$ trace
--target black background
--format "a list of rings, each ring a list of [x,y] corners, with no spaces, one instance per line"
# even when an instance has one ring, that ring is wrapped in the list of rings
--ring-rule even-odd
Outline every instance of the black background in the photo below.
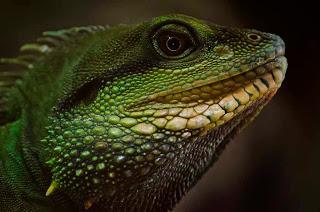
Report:
[[[23,43],[33,41],[43,31],[93,24],[102,24],[135,23],[156,16],[171,13],[181,13],[208,20],[223,25],[252,28],[275,33],[281,36],[286,43],[289,66],[286,79],[281,89],[272,101],[263,111],[259,117],[230,144],[215,165],[188,194],[174,211],[216,211],[223,212],[246,211],[320,211],[320,169],[320,117],[319,113],[320,105],[320,77],[319,65],[320,61],[319,22],[318,7],[312,1],[261,1],[257,0],[225,1],[221,0],[173,1],[130,0],[122,1],[72,0],[66,1],[32,0],[0,0],[0,57],[17,55],[19,46]]]

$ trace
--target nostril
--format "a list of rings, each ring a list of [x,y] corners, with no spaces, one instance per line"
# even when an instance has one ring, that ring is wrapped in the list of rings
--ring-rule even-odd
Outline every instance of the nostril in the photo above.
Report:
[[[259,36],[259,35],[254,33],[250,33],[249,35],[248,33],[248,38],[253,41],[256,42],[261,40],[261,36]]]

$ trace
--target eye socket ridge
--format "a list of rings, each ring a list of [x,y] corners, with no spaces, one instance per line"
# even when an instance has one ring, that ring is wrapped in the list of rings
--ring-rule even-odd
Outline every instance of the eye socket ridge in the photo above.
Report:
[[[153,45],[158,54],[168,59],[179,59],[184,57],[188,55],[196,48],[196,44],[194,36],[186,27],[180,25],[174,24],[169,24],[160,28],[154,35],[152,39],[153,41]]]

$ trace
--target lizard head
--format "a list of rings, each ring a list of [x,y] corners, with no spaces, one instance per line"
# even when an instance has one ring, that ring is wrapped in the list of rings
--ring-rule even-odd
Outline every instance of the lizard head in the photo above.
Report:
[[[115,27],[101,33],[83,56],[81,62],[75,66],[73,75],[81,82],[75,91],[61,101],[50,118],[47,137],[43,141],[46,146],[46,159],[52,174],[53,183],[48,192],[58,187],[75,201],[83,203],[87,209],[93,204],[106,209],[130,207],[139,209],[171,208],[212,163],[220,150],[229,138],[256,115],[264,105],[275,93],[283,81],[287,65],[284,55],[284,43],[278,36],[253,30],[224,27],[182,15],[170,15],[156,18],[141,24]]]

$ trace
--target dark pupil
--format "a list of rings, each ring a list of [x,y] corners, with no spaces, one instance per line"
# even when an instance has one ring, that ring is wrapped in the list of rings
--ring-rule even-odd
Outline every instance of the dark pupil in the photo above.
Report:
[[[175,51],[179,50],[179,49],[181,46],[181,44],[179,40],[175,37],[169,37],[166,44],[167,48],[171,51]]]

